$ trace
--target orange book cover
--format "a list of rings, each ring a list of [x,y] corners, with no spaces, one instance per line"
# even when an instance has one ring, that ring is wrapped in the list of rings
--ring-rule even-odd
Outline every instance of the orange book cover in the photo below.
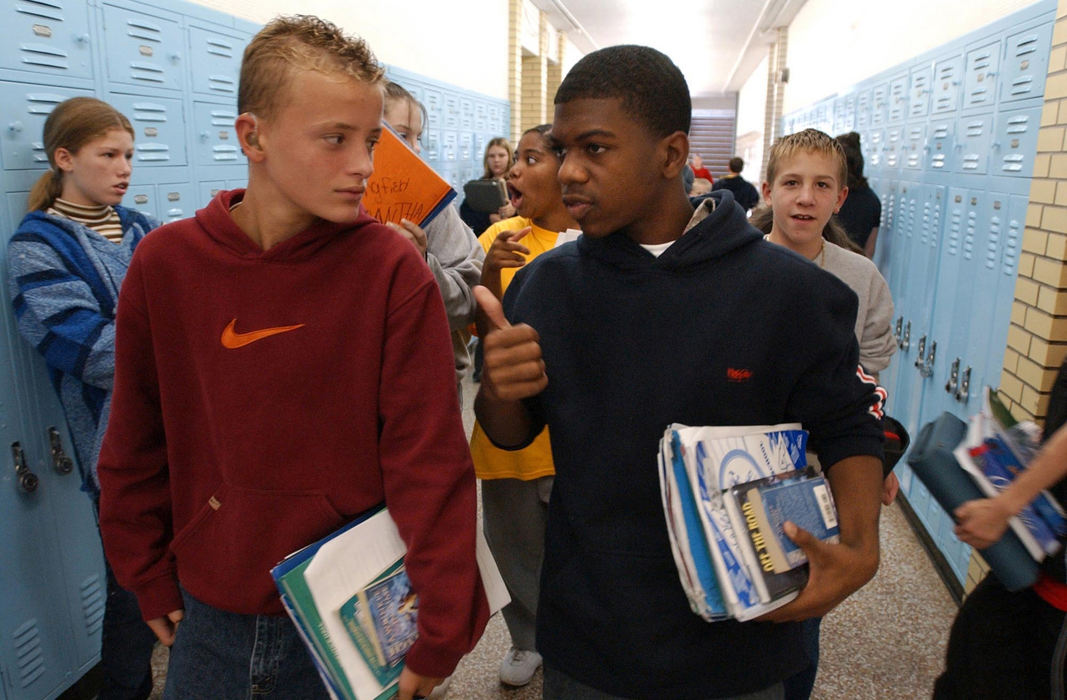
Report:
[[[374,172],[368,180],[363,199],[363,205],[369,214],[380,221],[398,223],[403,217],[423,227],[457,195],[451,186],[426,163],[402,140],[384,124],[381,137],[374,151]]]

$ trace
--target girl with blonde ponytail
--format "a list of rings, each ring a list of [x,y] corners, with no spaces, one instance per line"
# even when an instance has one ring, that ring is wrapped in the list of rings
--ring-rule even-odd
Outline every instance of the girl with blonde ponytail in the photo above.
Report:
[[[114,371],[115,311],[120,286],[137,243],[159,223],[143,214],[119,205],[129,186],[134,132],[128,119],[110,105],[91,97],[77,97],[58,104],[44,123],[43,140],[50,168],[35,184],[28,198],[28,211],[8,245],[9,288],[19,333],[45,357],[54,387],[61,399],[83,480],[83,487],[98,507],[100,494],[96,471],[98,451],[107,422]],[[108,596],[105,609],[101,655],[104,683],[99,698],[147,698],[153,687],[150,662],[155,636],[143,622],[134,596],[117,586],[108,566]]]

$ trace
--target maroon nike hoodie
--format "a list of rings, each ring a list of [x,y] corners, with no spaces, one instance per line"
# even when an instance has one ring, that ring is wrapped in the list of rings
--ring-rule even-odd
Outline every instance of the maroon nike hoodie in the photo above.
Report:
[[[478,640],[489,615],[475,560],[475,482],[456,394],[450,337],[443,303],[431,273],[409,242],[365,214],[352,224],[319,223],[265,252],[237,227],[228,211],[244,191],[223,192],[192,218],[158,228],[139,245],[121,289],[117,315],[116,370],[109,425],[100,455],[101,527],[108,558],[121,585],[135,592],[146,620],[183,607],[178,583],[196,599],[223,610],[246,614],[283,614],[269,570],[289,553],[324,536],[367,509],[385,500],[408,547],[407,570],[419,597],[419,639],[408,654],[408,664],[422,675],[446,676]]]

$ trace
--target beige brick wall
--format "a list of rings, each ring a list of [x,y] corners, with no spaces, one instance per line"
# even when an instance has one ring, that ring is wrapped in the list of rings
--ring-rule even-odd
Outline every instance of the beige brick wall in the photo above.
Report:
[[[1011,319],[1000,384],[1000,394],[1018,419],[1044,420],[1047,410],[1049,392],[1057,371],[1067,355],[1067,148],[1065,144],[1067,117],[1067,0],[1059,0],[1037,148]]]
[[[558,46],[558,62],[548,60],[548,41],[550,41],[547,14],[539,11],[539,49],[536,55],[522,49],[521,41],[523,16],[521,0],[509,0],[509,53],[508,57],[509,97],[511,104],[511,141],[514,146],[524,130],[552,120],[554,96],[563,78],[562,71],[567,43],[566,32],[559,31],[555,36]]]

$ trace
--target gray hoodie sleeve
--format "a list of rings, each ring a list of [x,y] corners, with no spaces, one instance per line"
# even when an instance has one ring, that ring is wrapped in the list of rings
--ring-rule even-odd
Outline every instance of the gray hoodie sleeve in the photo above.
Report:
[[[427,238],[427,263],[434,275],[443,298],[451,331],[466,328],[473,319],[475,304],[471,288],[479,282],[484,258],[484,251],[471,230],[461,219],[455,207],[449,204],[425,227]]]

